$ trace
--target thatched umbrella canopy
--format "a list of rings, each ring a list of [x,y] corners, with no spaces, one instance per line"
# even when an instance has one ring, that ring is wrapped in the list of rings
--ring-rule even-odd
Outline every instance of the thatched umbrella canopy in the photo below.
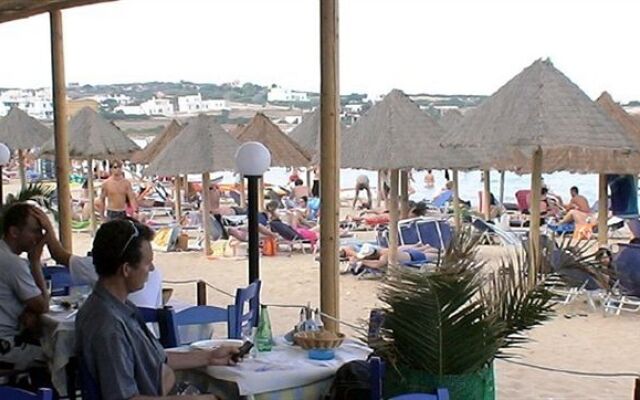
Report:
[[[0,119],[0,142],[6,144],[11,150],[28,150],[33,148],[42,146],[47,141],[52,138],[52,131],[37,120],[29,115],[24,111],[16,107],[12,107],[9,112],[4,118]]]
[[[144,172],[145,175],[158,175],[199,174],[205,172],[231,170],[235,170],[235,154],[240,143],[234,138],[216,122],[214,117],[201,114],[189,120],[187,125],[177,137],[154,158]]]
[[[95,111],[88,107],[81,109],[70,121],[69,128],[69,154],[72,159],[105,159],[110,158],[129,159],[133,153],[140,150],[139,146],[114,124],[106,120]],[[54,143],[53,138],[43,145],[42,150],[44,154],[54,154]]]
[[[538,147],[544,154],[542,170],[549,173],[563,170],[582,173],[599,172],[604,173],[637,172],[640,165],[629,158],[635,147],[634,143],[612,119],[607,115],[576,85],[572,82],[548,60],[538,60],[508,82],[459,123],[444,144],[457,148],[472,148],[485,167],[522,172],[531,172],[531,156]]]
[[[531,225],[530,230],[530,278],[533,283],[540,264],[539,240],[541,173],[565,170],[584,173],[591,172],[607,173],[636,172],[640,166],[634,141],[629,138],[622,128],[603,111],[576,85],[563,74],[548,60],[538,60],[509,81],[457,125],[446,144],[458,148],[472,148],[486,167],[532,173]],[[601,194],[606,187],[601,179]]]
[[[0,119],[0,142],[5,144],[12,150],[18,150],[19,169],[21,186],[24,189],[26,185],[24,150],[28,150],[33,148],[42,146],[46,141],[52,138],[52,131],[48,128],[22,110],[17,107],[12,107],[9,112],[4,118]]]
[[[633,140],[638,146],[640,149],[640,119],[634,118],[628,113],[617,103],[613,99],[609,93],[604,91],[596,101],[601,108],[613,119],[621,125],[631,140]]]
[[[310,165],[311,161],[311,156],[294,140],[279,129],[268,117],[261,113],[257,113],[246,126],[242,127],[238,134],[237,139],[241,142],[256,141],[261,143],[268,148],[271,153],[272,166],[277,167],[304,167]]]
[[[383,169],[438,168],[469,167],[474,165],[466,165],[469,158],[461,165],[468,151],[462,150],[455,153],[438,146],[446,135],[446,131],[428,115],[421,110],[408,96],[398,89],[394,89],[375,105],[342,135],[342,157],[341,166],[345,168],[359,168],[373,170]]]
[[[154,138],[154,140],[141,150],[134,153],[131,158],[131,162],[141,164],[149,164],[183,129],[183,125],[175,119],[170,122],[170,123],[160,135]]]
[[[304,115],[300,124],[299,124],[288,134],[293,139],[304,149],[310,154],[314,156],[319,152],[320,132],[320,108],[316,108],[315,110]]]
[[[452,131],[455,127],[463,118],[463,114],[457,109],[451,109],[445,111],[439,120],[437,121],[440,126],[448,132]]]

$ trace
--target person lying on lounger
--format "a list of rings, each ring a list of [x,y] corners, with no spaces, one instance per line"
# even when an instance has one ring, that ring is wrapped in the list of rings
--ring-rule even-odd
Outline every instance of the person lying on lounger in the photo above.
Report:
[[[362,267],[381,270],[385,269],[388,265],[389,249],[379,247],[366,243],[356,252],[353,247],[344,247],[340,249],[340,256],[346,256],[349,260],[351,265],[359,263]],[[417,244],[413,245],[398,246],[397,261],[400,265],[414,262],[415,263],[427,262],[438,257],[438,250],[428,245]]]

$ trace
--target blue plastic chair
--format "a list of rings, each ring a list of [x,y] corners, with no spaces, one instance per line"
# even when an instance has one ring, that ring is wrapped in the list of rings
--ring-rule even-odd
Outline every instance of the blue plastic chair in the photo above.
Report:
[[[158,309],[139,307],[138,308],[142,318],[145,323],[157,323],[159,328],[159,333],[160,335],[159,340],[164,348],[171,348],[178,347],[179,343],[177,326],[175,322],[175,314],[173,308],[166,305],[164,308]]]
[[[419,233],[417,227],[416,220],[409,220],[407,221],[402,221],[398,223],[399,243],[402,245],[411,245],[420,243],[420,238]]]
[[[4,386],[0,386],[0,399],[23,400],[53,400],[53,393],[51,389],[43,388],[38,390],[37,394],[20,389]]]
[[[379,357],[371,357],[369,361],[370,369],[371,400],[382,400],[382,387],[384,372],[384,365]],[[399,395],[388,400],[449,400],[449,394],[447,389],[439,388],[436,394],[415,393]]]
[[[244,289],[240,288],[236,290],[235,304],[228,306],[228,334],[229,338],[238,339],[242,339],[244,333],[249,333],[252,327],[257,326],[259,317],[260,303],[260,297],[261,281],[257,280]],[[248,304],[247,312],[244,311]]]
[[[59,266],[54,266],[50,267],[43,267],[42,269],[45,280],[51,280],[51,296],[64,296],[69,295],[69,291],[70,287],[74,286],[70,271],[67,267]]]
[[[229,313],[227,309],[213,306],[203,305],[198,306],[193,306],[175,313],[174,318],[176,337],[178,345],[189,344],[189,342],[181,341],[178,329],[179,326],[195,325],[205,325],[223,322],[228,324],[229,318]]]

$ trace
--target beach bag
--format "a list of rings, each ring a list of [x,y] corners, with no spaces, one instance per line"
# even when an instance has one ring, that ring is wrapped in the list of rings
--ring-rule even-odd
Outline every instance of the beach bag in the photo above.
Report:
[[[371,400],[371,375],[369,362],[361,360],[355,360],[343,364],[336,372],[335,378],[330,388],[329,394],[325,399],[332,400]]]
[[[176,245],[176,251],[187,251],[188,247],[189,237],[187,233],[183,233],[181,232],[178,237],[178,239]]]
[[[275,237],[265,237],[262,241],[262,254],[265,256],[273,256],[277,255],[277,242]]]
[[[176,246],[181,230],[180,226],[173,227],[167,227],[156,230],[154,238],[151,244],[154,251],[160,251],[164,252],[175,251]]]

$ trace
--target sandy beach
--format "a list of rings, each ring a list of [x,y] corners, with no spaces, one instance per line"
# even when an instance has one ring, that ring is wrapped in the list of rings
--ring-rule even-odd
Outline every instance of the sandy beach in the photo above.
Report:
[[[568,306],[557,307],[557,317],[530,332],[531,343],[516,352],[520,356],[513,361],[551,368],[583,372],[610,373],[640,373],[638,362],[640,354],[640,315],[629,314],[604,316],[601,310],[594,312],[589,309],[583,297]],[[498,399],[632,399],[634,379],[630,377],[589,377],[541,370],[500,360],[495,363]],[[296,252],[291,256],[261,257],[262,302],[266,304],[319,304],[319,264],[312,255]],[[162,271],[164,279],[177,281],[201,279],[224,291],[233,293],[235,289],[247,283],[247,259],[207,259],[200,252],[172,253],[155,252],[155,263]],[[369,310],[378,304],[376,295],[379,281],[358,280],[350,275],[340,276],[341,320],[358,325],[368,317]],[[298,319],[298,308],[269,307],[270,314],[275,333],[285,333]],[[175,289],[174,296],[183,301],[195,302],[195,283],[180,285],[166,285]],[[76,233],[74,237],[74,251],[81,254],[90,248],[90,236],[86,233]],[[228,305],[231,300],[228,296],[208,289],[208,305]],[[488,259],[497,259],[504,250],[499,246],[485,247],[481,251]],[[347,326],[344,331],[351,335],[359,335]],[[225,334],[222,328],[215,334]]]

